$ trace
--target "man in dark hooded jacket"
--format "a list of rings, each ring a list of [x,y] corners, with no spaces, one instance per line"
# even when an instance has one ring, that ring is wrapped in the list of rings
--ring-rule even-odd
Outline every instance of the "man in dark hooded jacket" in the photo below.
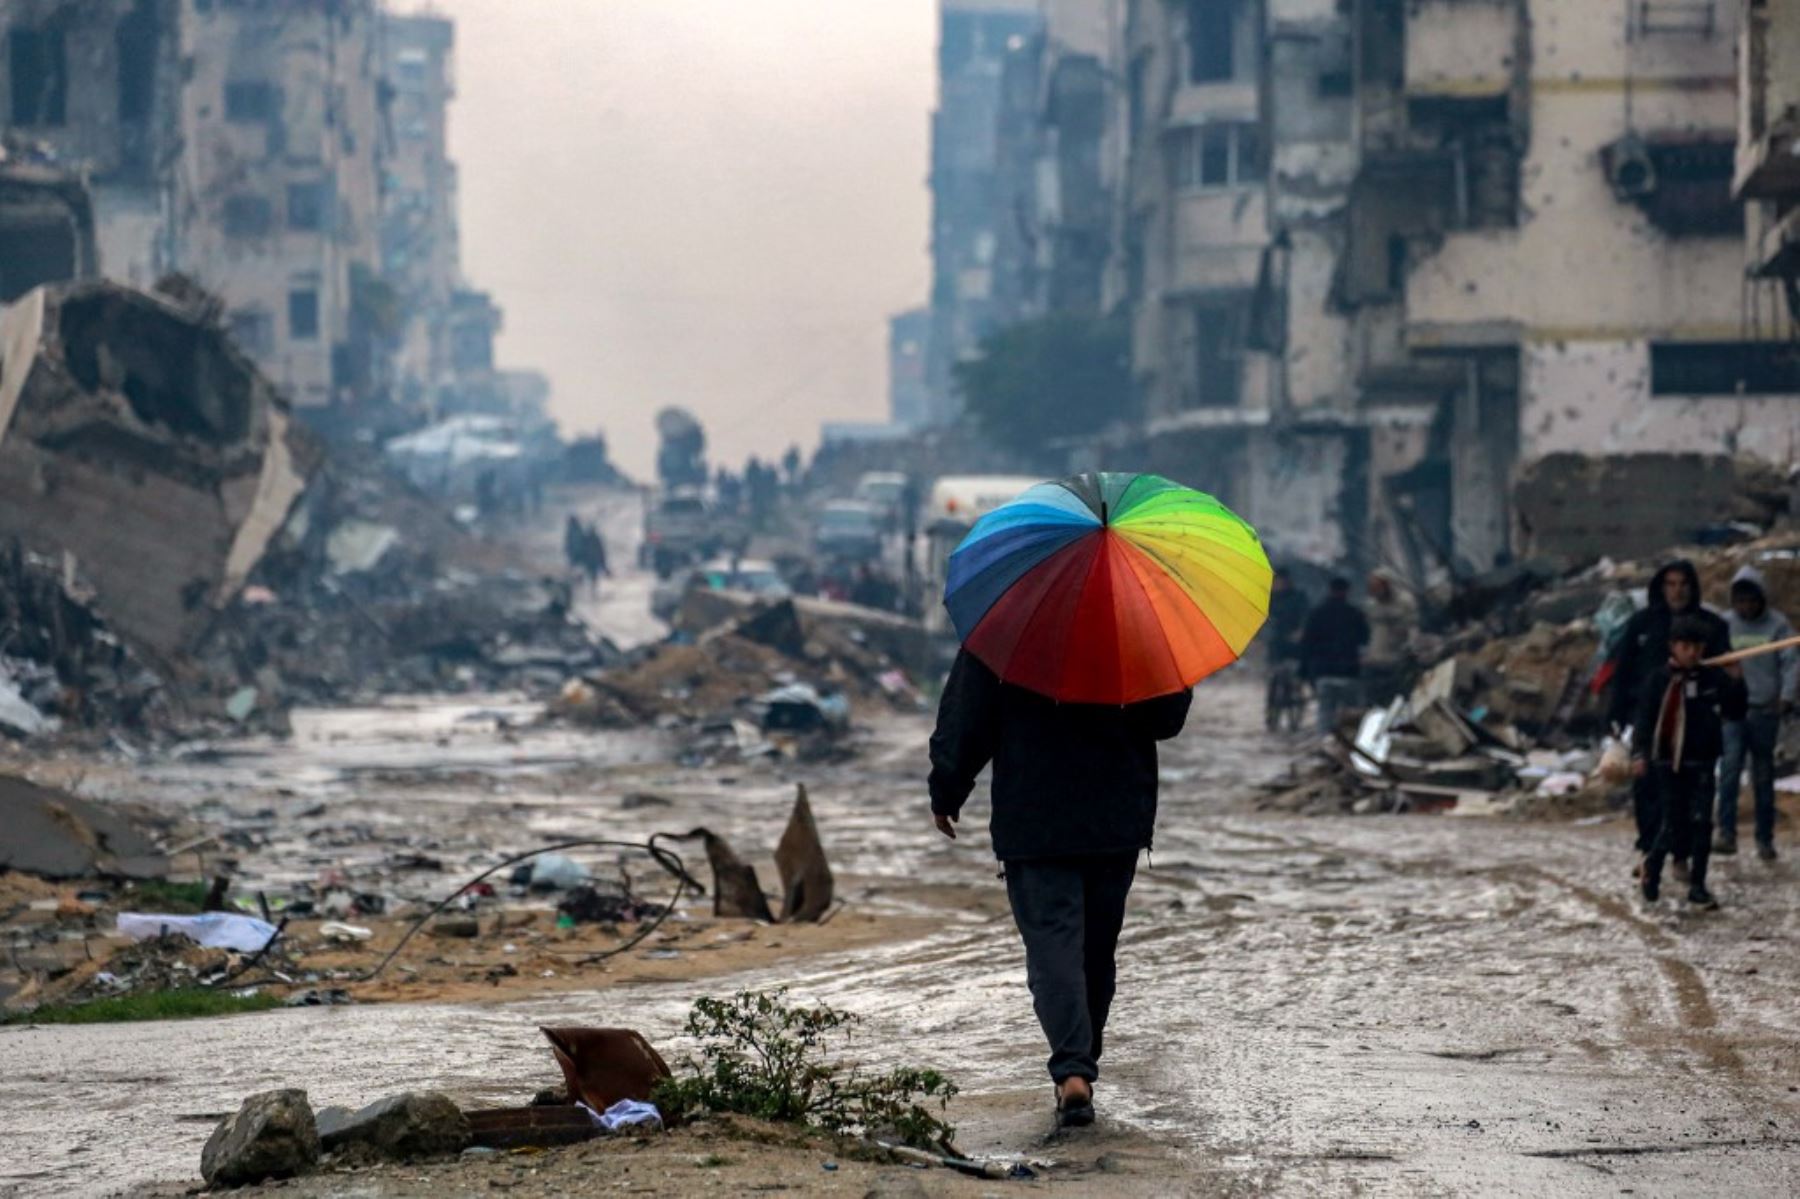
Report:
[[[1102,1036],[1115,988],[1115,952],[1138,854],[1152,845],[1159,783],[1156,742],[1177,736],[1186,720],[1191,690],[1124,706],[1060,703],[1005,682],[966,650],[959,652],[944,690],[930,747],[930,797],[937,829],[955,839],[955,823],[982,770],[992,763],[990,828],[995,855],[1003,861],[1009,901],[1025,947],[1028,983],[1038,1018],[1052,1052],[1048,1065],[1056,1090],[1059,1125],[1091,1124]]]
[[[1691,614],[1706,627],[1705,658],[1722,654],[1730,650],[1730,635],[1726,620],[1702,606],[1700,582],[1696,569],[1688,560],[1674,560],[1659,568],[1648,585],[1647,606],[1633,615],[1624,626],[1610,658],[1612,672],[1609,720],[1616,730],[1632,727],[1645,682],[1666,665],[1671,627],[1678,617]],[[1636,847],[1640,854],[1649,854],[1663,822],[1656,788],[1647,778],[1637,778],[1632,787],[1637,836]],[[1667,847],[1677,860],[1686,860],[1690,851],[1684,840]]]

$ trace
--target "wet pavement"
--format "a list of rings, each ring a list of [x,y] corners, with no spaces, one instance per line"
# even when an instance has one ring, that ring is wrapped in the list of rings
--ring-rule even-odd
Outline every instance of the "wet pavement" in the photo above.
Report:
[[[1202,686],[1187,733],[1167,750],[1159,841],[1134,893],[1099,1095],[1104,1119],[1079,1145],[1151,1153],[1171,1192],[1311,1194],[1792,1194],[1800,1191],[1800,869],[1743,856],[1718,863],[1720,913],[1693,913],[1673,898],[1649,909],[1631,897],[1626,824],[1573,827],[1436,816],[1302,818],[1254,813],[1244,799],[1284,765],[1292,747],[1262,733],[1257,683],[1242,674]],[[556,1080],[539,1024],[631,1025],[680,1053],[677,1027],[696,993],[782,985],[866,1016],[862,1056],[943,1066],[965,1090],[952,1112],[970,1152],[1054,1158],[1067,1147],[1044,1143],[1049,1095],[1019,952],[976,808],[954,845],[932,832],[922,793],[924,718],[888,718],[863,732],[859,761],[825,767],[677,767],[659,734],[598,735],[529,727],[532,708],[517,700],[301,714],[292,743],[251,743],[93,777],[86,789],[224,813],[364,821],[389,838],[419,835],[475,856],[562,836],[623,836],[709,824],[766,864],[799,778],[806,781],[850,910],[911,918],[890,946],[822,955],[696,983],[644,980],[622,959],[603,989],[503,1003],[299,1009],[197,1022],[0,1030],[0,1191],[76,1196],[194,1178],[201,1145],[216,1118],[257,1089],[305,1085],[315,1105],[357,1103],[407,1087],[436,1087],[468,1102],[515,1103]],[[279,842],[242,862],[249,876],[275,882],[311,864]],[[669,805],[622,808],[619,797],[646,790]]]

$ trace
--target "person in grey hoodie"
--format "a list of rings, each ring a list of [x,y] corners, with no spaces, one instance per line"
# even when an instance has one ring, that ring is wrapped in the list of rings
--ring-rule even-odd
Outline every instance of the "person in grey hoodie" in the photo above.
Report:
[[[1759,858],[1774,861],[1774,761],[1781,719],[1800,696],[1800,652],[1789,649],[1742,662],[1748,699],[1746,719],[1726,722],[1720,773],[1714,854],[1728,855],[1736,853],[1736,827],[1741,776],[1748,757],[1754,801],[1755,836]],[[1747,649],[1795,636],[1788,619],[1768,604],[1764,577],[1753,567],[1745,566],[1735,574],[1731,587],[1731,608],[1727,616],[1732,651]]]

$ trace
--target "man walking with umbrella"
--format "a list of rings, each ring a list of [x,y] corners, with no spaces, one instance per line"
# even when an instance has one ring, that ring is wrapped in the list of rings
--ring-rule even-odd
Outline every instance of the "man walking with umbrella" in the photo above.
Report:
[[[1058,1126],[1088,1125],[1094,1118],[1094,1083],[1116,982],[1115,953],[1139,854],[1152,846],[1157,805],[1157,742],[1177,736],[1186,720],[1194,682],[1237,659],[1267,615],[1270,569],[1253,530],[1210,497],[1153,476],[1095,473],[1036,487],[980,520],[951,559],[945,603],[964,643],[945,686],[931,743],[930,796],[935,827],[951,839],[979,773],[992,764],[990,833],[1025,950],[1028,984],[1050,1054]]]

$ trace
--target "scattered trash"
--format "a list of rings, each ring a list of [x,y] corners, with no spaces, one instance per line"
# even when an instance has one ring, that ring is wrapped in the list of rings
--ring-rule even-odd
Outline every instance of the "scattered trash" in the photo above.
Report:
[[[831,907],[834,895],[832,874],[827,861],[804,784],[798,784],[796,798],[789,821],[776,850],[775,859],[782,885],[783,901],[781,918],[783,922],[818,922]]]
[[[339,943],[348,943],[365,942],[373,938],[373,931],[366,927],[333,921],[322,924],[318,931],[326,940]]]
[[[642,1035],[633,1030],[612,1028],[546,1027],[541,1029],[550,1043],[555,1060],[563,1072],[568,1098],[590,1110],[604,1112],[623,1100],[649,1102],[657,1084],[672,1075],[665,1061]]]
[[[347,1005],[355,1002],[349,992],[341,987],[327,989],[309,989],[292,994],[284,1002],[285,1007],[332,1006]]]
[[[535,858],[525,870],[527,883],[533,891],[566,890],[586,884],[591,876],[586,867],[564,855],[556,853],[546,853]]]
[[[663,1125],[661,1113],[654,1104],[631,1099],[621,1099],[603,1111],[596,1111],[585,1103],[576,1104],[593,1119],[594,1124],[608,1132],[617,1132],[625,1128],[646,1127],[660,1130]]]
[[[168,915],[121,912],[116,920],[120,935],[139,941],[150,940],[171,933],[183,935],[201,946],[243,953],[257,952],[269,945],[278,931],[275,925],[246,915],[218,912],[195,915]]]

